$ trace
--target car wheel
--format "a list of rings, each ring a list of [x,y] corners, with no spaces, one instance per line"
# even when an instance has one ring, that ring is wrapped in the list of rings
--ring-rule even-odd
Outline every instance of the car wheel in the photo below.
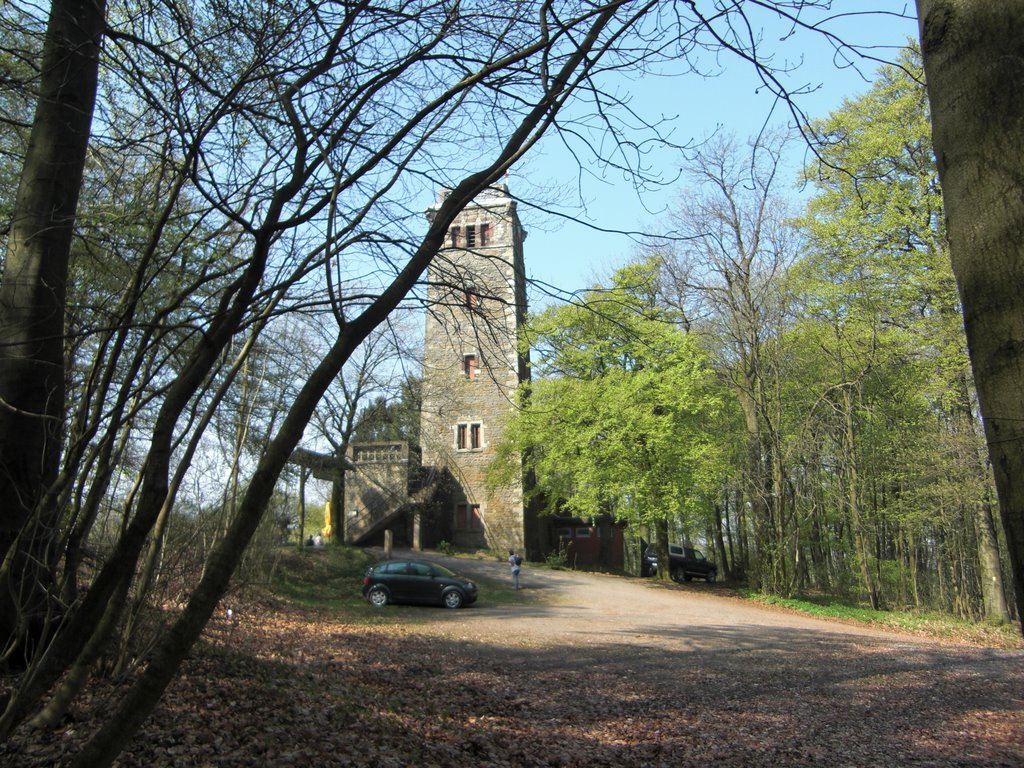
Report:
[[[678,583],[682,581],[682,572],[678,569],[671,569],[670,575],[672,580]]]
[[[693,579],[692,575],[684,573],[683,577],[684,581],[689,582]]]
[[[445,607],[451,609],[457,609],[461,607],[463,603],[463,595],[457,590],[451,590],[443,594],[442,599]]]
[[[386,606],[390,600],[387,591],[382,587],[376,586],[371,588],[367,594],[367,599],[373,606],[378,608]]]

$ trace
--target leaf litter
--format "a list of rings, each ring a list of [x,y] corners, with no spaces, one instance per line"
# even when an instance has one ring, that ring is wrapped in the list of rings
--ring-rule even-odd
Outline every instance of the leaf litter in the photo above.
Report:
[[[657,766],[1006,766],[1024,766],[1024,652],[1000,650],[861,637],[793,638],[787,647],[774,643],[684,649],[648,634],[627,634],[615,642],[567,642],[554,625],[550,637],[518,637],[510,621],[483,621],[455,634],[449,617],[432,624],[426,609],[400,609],[377,623],[355,623],[343,616],[302,612],[285,605],[256,600],[248,610],[214,619],[153,715],[115,764],[128,768],[158,766],[213,768],[316,766]],[[67,720],[56,732],[19,731],[0,748],[0,764],[14,768],[63,765],[98,726],[120,688],[108,680],[95,680]]]

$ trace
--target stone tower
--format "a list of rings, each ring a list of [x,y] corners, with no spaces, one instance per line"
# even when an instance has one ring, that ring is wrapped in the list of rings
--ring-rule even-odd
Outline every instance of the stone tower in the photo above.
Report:
[[[494,457],[515,402],[517,386],[528,376],[527,358],[518,351],[519,334],[526,312],[523,246],[525,236],[506,186],[502,185],[484,191],[455,219],[443,248],[428,272],[428,303],[425,334],[421,423],[422,465],[449,474],[451,491],[440,503],[440,513],[428,524],[434,529],[416,537],[427,544],[444,540],[459,546],[501,549],[522,548],[535,537],[525,508],[522,477],[505,487],[487,490],[484,471]],[[450,192],[442,189],[438,198],[438,206]]]

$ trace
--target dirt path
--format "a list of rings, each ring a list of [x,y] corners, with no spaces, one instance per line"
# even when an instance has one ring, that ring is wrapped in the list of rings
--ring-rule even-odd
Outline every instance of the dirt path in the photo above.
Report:
[[[821,640],[836,635],[905,644],[929,643],[882,631],[783,612],[714,594],[716,587],[697,582],[687,585],[664,584],[654,580],[534,568],[526,563],[522,575],[522,599],[518,603],[497,605],[488,602],[485,589],[478,604],[465,615],[435,617],[438,630],[449,634],[461,632],[466,638],[500,640],[509,637],[508,622],[515,621],[517,639],[533,644],[594,643],[647,643],[653,638],[664,649],[727,650],[732,642],[750,646],[759,637],[816,634]],[[469,576],[509,581],[509,567],[501,562],[448,557],[434,552],[425,556]],[[394,557],[423,555],[397,551]]]
[[[524,686],[531,692],[508,727],[525,739],[547,724],[565,739],[591,747],[590,753],[558,750],[530,765],[682,765],[997,766],[1024,766],[1024,652],[967,647],[791,614],[716,595],[702,585],[666,585],[647,580],[527,568],[522,573],[522,601],[499,605],[488,602],[484,591],[479,604],[468,610],[432,612],[418,631],[448,643],[492,670],[488,679],[500,689]],[[467,575],[509,580],[508,566],[502,563],[429,556]]]

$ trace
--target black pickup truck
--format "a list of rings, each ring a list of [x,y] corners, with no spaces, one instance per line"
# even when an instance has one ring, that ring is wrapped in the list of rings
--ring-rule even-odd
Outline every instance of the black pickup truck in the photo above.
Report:
[[[669,575],[676,582],[689,581],[693,578],[700,578],[709,583],[716,581],[717,575],[717,567],[714,562],[707,560],[701,551],[693,548],[674,544],[669,544]],[[641,567],[642,575],[652,575],[658,571],[658,561],[656,548],[652,545],[644,551]]]

